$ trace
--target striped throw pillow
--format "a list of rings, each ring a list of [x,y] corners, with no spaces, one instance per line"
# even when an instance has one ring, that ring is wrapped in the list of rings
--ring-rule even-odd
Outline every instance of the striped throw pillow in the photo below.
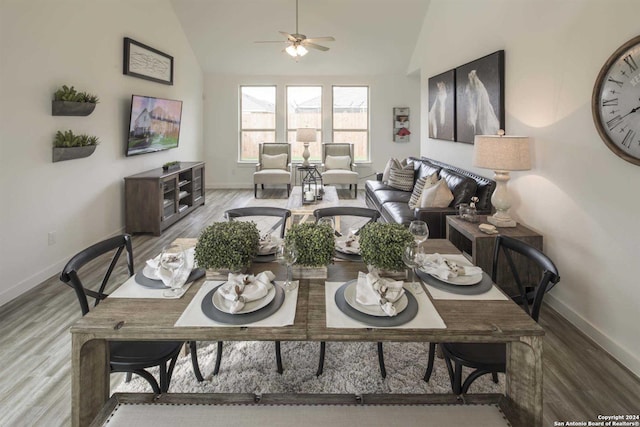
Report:
[[[438,173],[433,174],[418,179],[415,184],[410,200],[408,204],[411,209],[414,209],[421,206],[419,206],[422,194],[424,189],[430,188],[438,182]]]
[[[400,169],[392,168],[390,171],[390,175],[388,183],[389,186],[403,191],[412,191],[414,184],[414,172],[413,168],[409,169]]]

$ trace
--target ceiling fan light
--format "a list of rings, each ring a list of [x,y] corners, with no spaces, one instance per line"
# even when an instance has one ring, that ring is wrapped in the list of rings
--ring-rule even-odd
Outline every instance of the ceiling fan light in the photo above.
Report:
[[[295,45],[291,44],[285,50],[290,56],[294,57],[298,56],[298,54],[297,49]]]
[[[303,56],[307,54],[308,52],[308,51],[304,46],[300,45],[298,45],[297,48],[297,53],[299,56]]]

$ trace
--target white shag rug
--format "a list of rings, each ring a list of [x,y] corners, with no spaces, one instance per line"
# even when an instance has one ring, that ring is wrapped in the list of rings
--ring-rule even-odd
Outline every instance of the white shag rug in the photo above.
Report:
[[[282,342],[281,346],[284,371],[282,375],[276,372],[275,347],[274,342],[224,342],[220,373],[212,377],[217,349],[216,343],[198,342],[198,354],[200,369],[206,381],[198,383],[193,373],[190,355],[179,358],[171,380],[169,393],[344,393],[353,394],[376,393],[450,393],[451,389],[444,359],[436,358],[430,383],[422,381],[428,358],[428,343],[384,343],[384,352],[387,377],[383,380],[380,374],[375,343],[357,343],[327,342],[325,356],[324,373],[316,378],[320,344],[316,342]],[[493,383],[490,375],[485,375],[474,382],[470,388],[469,393],[504,393],[505,376],[499,373],[499,384]],[[129,383],[114,384],[112,392],[151,392],[151,387],[145,380],[135,375]],[[150,370],[157,379],[157,368]],[[465,377],[470,371],[462,370]]]

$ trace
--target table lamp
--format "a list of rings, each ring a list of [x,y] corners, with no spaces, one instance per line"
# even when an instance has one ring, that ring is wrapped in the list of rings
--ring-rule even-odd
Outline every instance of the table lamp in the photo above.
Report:
[[[316,142],[316,129],[310,128],[298,128],[296,131],[296,141],[302,142],[304,146],[303,157],[303,161],[302,166],[307,167],[310,165],[308,160],[310,156],[309,147],[309,142]]]
[[[488,222],[498,227],[515,227],[516,223],[508,213],[511,203],[507,187],[507,183],[510,178],[509,171],[529,170],[531,167],[529,138],[521,136],[505,136],[503,130],[499,130],[498,135],[476,135],[474,142],[474,151],[473,166],[494,170],[494,179],[497,184],[496,189],[492,195],[491,202],[496,211],[494,215],[487,218]]]

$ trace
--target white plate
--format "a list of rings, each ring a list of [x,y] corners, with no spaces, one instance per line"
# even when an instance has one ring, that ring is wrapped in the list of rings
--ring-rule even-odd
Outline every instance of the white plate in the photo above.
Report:
[[[271,245],[263,247],[259,247],[257,253],[259,255],[271,255],[276,253],[278,248],[278,245]]]
[[[363,313],[374,316],[383,316],[388,317],[388,315],[384,312],[380,306],[367,305],[363,305],[357,302],[356,297],[356,288],[357,282],[355,282],[345,288],[344,296],[347,303],[353,308]],[[397,301],[393,303],[396,309],[396,313],[398,314],[407,308],[408,302],[408,298],[404,293]]]
[[[446,283],[454,285],[462,286],[466,286],[475,285],[481,282],[483,277],[482,273],[478,274],[461,276],[445,279],[443,279],[435,275],[431,274],[434,277],[439,280]],[[420,269],[428,274],[430,274],[426,270]]]
[[[161,277],[157,274],[157,270],[154,269],[147,265],[146,264],[143,270],[143,275],[149,279],[154,280],[161,280]]]
[[[244,314],[256,311],[268,305],[275,297],[276,293],[275,286],[272,286],[269,290],[266,296],[258,300],[246,302],[242,310],[234,313],[231,312],[231,306],[232,302],[226,299],[218,292],[219,288],[214,293],[212,298],[213,304],[220,311],[230,314]]]
[[[359,242],[353,242],[351,247],[346,246],[346,242],[348,239],[348,237],[342,237],[337,239],[336,240],[336,249],[341,252],[348,254],[351,254],[360,255],[360,253]]]

